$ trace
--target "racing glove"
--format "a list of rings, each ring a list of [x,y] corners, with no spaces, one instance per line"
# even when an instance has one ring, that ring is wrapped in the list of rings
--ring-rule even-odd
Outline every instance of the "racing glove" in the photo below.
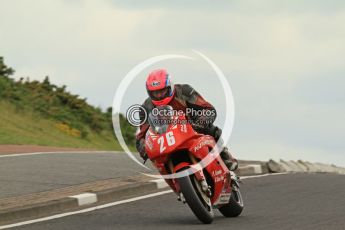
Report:
[[[210,118],[203,116],[201,116],[196,118],[192,120],[191,121],[191,125],[194,130],[199,133],[203,133],[207,132],[207,131],[212,125],[212,120]]]
[[[144,138],[141,139],[136,141],[136,148],[140,155],[144,161],[145,162],[148,158],[148,156],[145,150],[145,142]]]

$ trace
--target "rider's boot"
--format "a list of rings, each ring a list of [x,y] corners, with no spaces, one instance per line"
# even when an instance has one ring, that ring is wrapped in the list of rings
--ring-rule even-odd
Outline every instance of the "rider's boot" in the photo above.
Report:
[[[232,171],[233,171],[237,169],[238,167],[238,161],[234,158],[233,157],[229,151],[227,147],[224,147],[220,154],[221,157],[225,164],[231,172]]]

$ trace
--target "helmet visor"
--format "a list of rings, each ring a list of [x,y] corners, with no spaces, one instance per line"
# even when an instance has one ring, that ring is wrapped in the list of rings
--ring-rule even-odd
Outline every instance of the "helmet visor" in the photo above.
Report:
[[[149,92],[151,99],[159,101],[159,100],[163,100],[164,98],[168,97],[170,92],[169,87],[167,87],[159,90],[149,91]]]

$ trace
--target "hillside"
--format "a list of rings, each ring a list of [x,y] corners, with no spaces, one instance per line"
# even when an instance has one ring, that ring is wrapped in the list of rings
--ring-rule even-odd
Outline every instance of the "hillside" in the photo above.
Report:
[[[30,81],[29,78],[16,81],[10,77],[14,73],[13,69],[5,65],[1,56],[0,58],[0,144],[29,144],[51,146],[85,148],[90,148],[102,150],[119,150],[120,147],[113,133],[111,118],[111,108],[108,108],[106,112],[87,103],[86,100],[67,91],[65,86],[60,87],[50,83],[48,76],[42,82],[36,81]],[[121,114],[121,126],[125,139],[129,145],[134,145],[134,136],[135,128],[129,125]]]

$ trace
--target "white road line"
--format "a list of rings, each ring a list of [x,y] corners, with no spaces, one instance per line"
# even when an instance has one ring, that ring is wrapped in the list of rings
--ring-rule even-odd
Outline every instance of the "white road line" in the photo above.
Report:
[[[50,216],[32,220],[6,225],[0,226],[0,230],[5,229],[22,226],[40,222],[51,220],[73,215],[80,214],[97,210],[106,208],[136,201],[149,198],[166,194],[173,192],[172,190],[166,190],[168,191],[164,191],[150,194],[119,201],[114,202],[101,205],[84,209],[76,211],[63,213]],[[241,177],[242,180],[246,179],[262,177],[270,176],[274,175],[278,175],[289,174],[287,173],[276,173],[274,174],[266,174],[249,176],[245,176]]]
[[[275,173],[269,174],[271,173],[257,175],[247,176],[240,176],[240,178],[241,180],[253,178],[263,177],[270,176],[281,175],[290,174],[292,173],[286,172],[282,173]]]
[[[66,154],[78,153],[76,154],[85,153],[124,153],[120,151],[55,151],[53,152],[42,152],[24,153],[14,154],[0,155],[0,158],[16,157],[23,156],[43,155],[48,154],[63,154],[68,153]]]
[[[42,218],[26,221],[8,225],[0,226],[0,229],[6,229],[21,226],[45,221],[64,217],[73,215],[78,214],[94,211],[100,209],[102,209],[118,205],[131,202],[140,200],[165,194],[170,193],[173,191],[171,190],[167,190],[169,191],[164,191],[146,195],[133,198],[115,202],[110,203],[93,207],[80,210],[71,212],[64,213]]]

